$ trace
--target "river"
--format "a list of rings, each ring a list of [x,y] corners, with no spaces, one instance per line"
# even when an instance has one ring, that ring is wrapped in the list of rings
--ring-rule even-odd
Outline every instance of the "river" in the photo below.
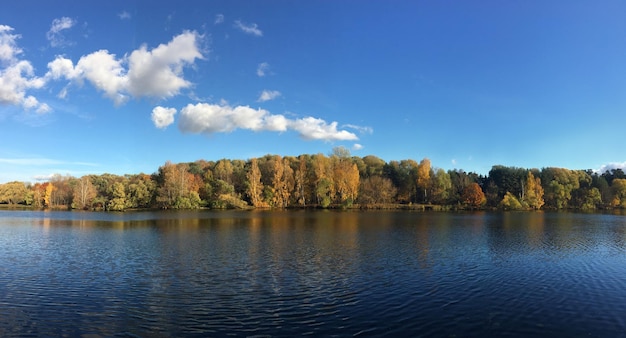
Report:
[[[110,213],[23,211],[0,211],[0,337],[82,336],[87,337],[120,337],[324,336],[622,336],[626,334],[626,215],[533,212],[507,213],[450,213],[394,211],[227,211]]]

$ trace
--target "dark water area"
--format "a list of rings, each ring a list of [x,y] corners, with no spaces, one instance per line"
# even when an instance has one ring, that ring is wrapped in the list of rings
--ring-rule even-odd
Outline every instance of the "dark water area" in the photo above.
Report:
[[[113,337],[332,336],[584,336],[611,337],[626,336],[626,215],[559,213],[422,213],[410,212],[266,211],[94,213],[62,212],[0,211],[0,337]]]

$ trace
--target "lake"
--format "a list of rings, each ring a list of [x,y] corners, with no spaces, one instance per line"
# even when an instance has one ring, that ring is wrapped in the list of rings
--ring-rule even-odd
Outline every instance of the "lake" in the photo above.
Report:
[[[447,213],[395,211],[229,211],[104,213],[21,211],[0,210],[0,337],[45,336],[122,337],[323,336],[626,336],[626,215],[553,213]]]

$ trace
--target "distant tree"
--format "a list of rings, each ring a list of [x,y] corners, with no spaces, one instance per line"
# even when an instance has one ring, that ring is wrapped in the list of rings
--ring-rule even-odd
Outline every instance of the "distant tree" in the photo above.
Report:
[[[450,198],[452,187],[452,182],[450,176],[447,172],[440,168],[433,173],[435,174],[431,176],[431,181],[430,185],[431,189],[430,198],[433,203],[440,204],[446,204]]]
[[[374,176],[382,176],[385,165],[385,161],[373,155],[369,155],[362,158],[363,162],[365,165],[364,171],[359,173],[364,178]]]
[[[427,158],[422,159],[417,167],[417,173],[416,184],[422,194],[422,202],[428,202],[428,195],[427,193],[430,188],[431,182],[431,161]]]
[[[123,182],[115,182],[112,187],[111,190],[112,199],[108,202],[107,209],[114,211],[123,211],[127,208],[127,204],[125,188]]]
[[[130,208],[149,208],[153,202],[157,188],[156,183],[149,175],[143,174],[133,175],[129,179],[127,199],[128,197],[128,204]]]
[[[294,195],[296,199],[297,204],[301,206],[306,206],[309,194],[308,173],[307,158],[304,156],[299,156],[297,164],[297,168],[294,173]]]
[[[351,206],[357,197],[359,186],[359,171],[357,165],[352,162],[350,158],[333,156],[332,158],[333,174],[333,181],[335,182],[336,194],[339,203],[346,206]]]
[[[611,187],[613,191],[613,197],[611,205],[614,207],[622,208],[626,208],[626,179],[620,178],[616,178],[612,180]]]
[[[472,183],[466,187],[463,193],[462,198],[463,202],[472,209],[480,208],[485,205],[486,199],[484,194],[480,186],[476,183]]]
[[[541,181],[539,177],[535,177],[531,171],[528,171],[526,182],[524,185],[523,203],[531,209],[538,210],[543,206],[544,202],[543,195],[544,197],[544,190],[541,184]]]
[[[52,206],[51,203],[52,199],[52,195],[55,189],[54,185],[50,182],[48,182],[45,184],[44,203],[44,207],[48,207]]]
[[[505,210],[519,210],[523,209],[523,207],[519,200],[512,194],[509,192],[507,192],[500,203],[499,202],[499,207]]]
[[[261,181],[261,173],[259,169],[258,162],[256,158],[250,159],[250,167],[247,174],[248,188],[247,194],[250,199],[251,204],[256,207],[264,207],[268,205],[262,200],[262,194],[264,187]]]
[[[97,193],[95,188],[91,181],[90,176],[84,176],[77,180],[74,186],[73,193],[73,207],[80,209],[87,209],[91,207]]]
[[[29,191],[24,183],[15,181],[0,185],[0,203],[17,204],[25,204],[27,197]]]
[[[599,189],[594,187],[592,188],[585,189],[584,195],[580,207],[581,210],[595,210],[602,202],[601,195]]]
[[[323,207],[327,207],[331,204],[335,197],[336,190],[335,183],[333,180],[333,172],[332,165],[329,158],[324,156],[323,154],[317,154],[312,156],[312,165],[314,173],[314,180],[315,194],[318,204]]]
[[[365,179],[361,180],[358,198],[359,203],[363,205],[384,204],[392,203],[397,193],[397,190],[390,179],[376,175],[367,177]]]

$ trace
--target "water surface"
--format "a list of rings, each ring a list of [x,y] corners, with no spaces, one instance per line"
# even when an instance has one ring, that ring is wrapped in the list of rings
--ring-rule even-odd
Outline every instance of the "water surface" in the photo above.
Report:
[[[469,336],[502,335],[621,336],[626,335],[626,217],[617,215],[557,213],[456,213],[292,211],[270,212],[231,211],[107,213],[0,211],[0,336],[285,336]]]

